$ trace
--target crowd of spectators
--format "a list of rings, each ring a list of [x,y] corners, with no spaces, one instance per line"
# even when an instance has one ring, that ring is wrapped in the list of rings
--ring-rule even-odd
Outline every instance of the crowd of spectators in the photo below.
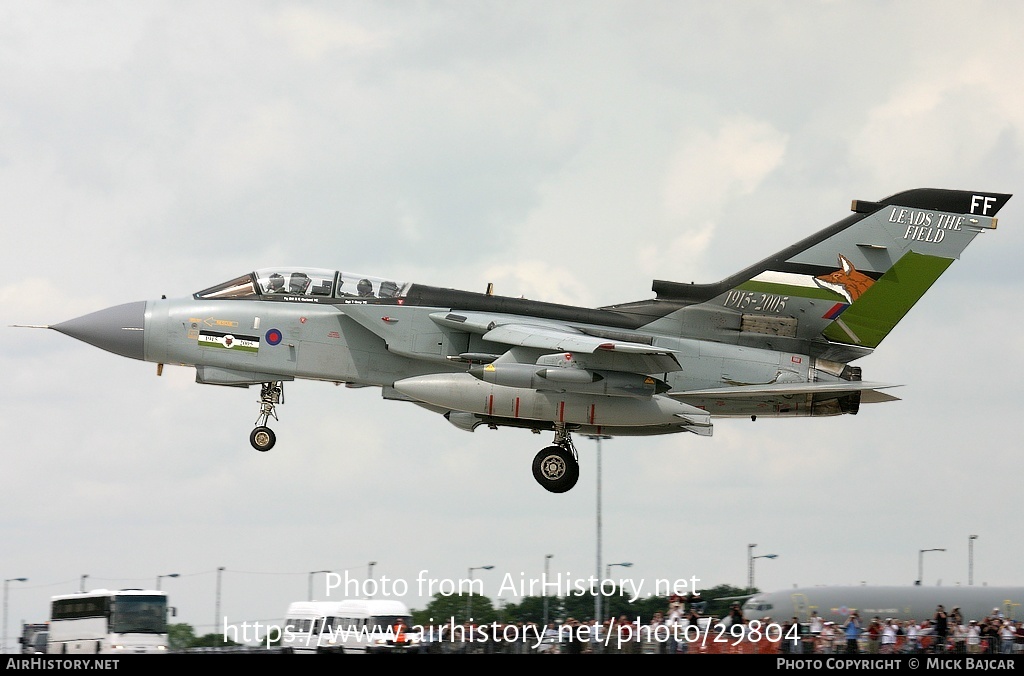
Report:
[[[864,624],[857,612],[851,612],[841,625],[823,619],[813,611],[798,640],[782,642],[778,647],[782,653],[912,654],[920,653],[1016,654],[1024,652],[1024,624],[1005,617],[998,607],[982,619],[965,619],[957,607],[948,612],[940,604],[931,618],[921,620],[873,617]],[[792,618],[790,623],[796,623],[798,618]]]
[[[866,621],[852,611],[841,624],[825,620],[813,611],[805,622],[794,616],[781,621],[765,616],[755,623],[744,619],[739,604],[733,604],[723,617],[702,617],[697,605],[673,598],[665,611],[656,611],[649,620],[623,615],[602,620],[568,618],[542,627],[535,623],[526,623],[427,627],[421,649],[426,652],[449,653],[628,654],[654,653],[659,654],[714,653],[854,654],[953,653],[982,654],[1024,654],[1024,624],[1005,617],[998,607],[982,619],[965,619],[957,607],[948,613],[939,605],[934,616],[924,620],[873,617]]]

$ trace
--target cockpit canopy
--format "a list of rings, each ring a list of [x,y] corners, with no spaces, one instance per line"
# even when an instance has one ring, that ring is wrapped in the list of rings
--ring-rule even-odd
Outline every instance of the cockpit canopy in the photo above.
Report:
[[[301,268],[283,267],[261,269],[196,293],[195,297],[201,299],[234,299],[279,296],[283,299],[302,297],[329,299],[388,299],[404,297],[408,291],[410,284],[356,273],[347,273],[315,268]]]

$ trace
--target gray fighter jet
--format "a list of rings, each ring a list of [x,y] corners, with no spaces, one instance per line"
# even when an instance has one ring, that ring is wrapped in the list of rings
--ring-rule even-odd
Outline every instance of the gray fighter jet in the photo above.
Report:
[[[460,429],[514,427],[553,432],[553,442],[534,457],[533,476],[549,492],[567,492],[577,481],[580,467],[570,435],[647,435],[686,432],[710,437],[713,417],[787,417],[856,414],[861,404],[896,399],[882,390],[893,386],[861,380],[861,369],[849,363],[870,353],[979,233],[996,228],[995,216],[1012,195],[937,189],[914,189],[875,202],[853,201],[852,215],[713,285],[653,281],[656,298],[590,309],[423,285],[335,270],[281,267],[252,271],[184,298],[131,302],[48,327],[113,353],[150,362],[195,367],[197,383],[260,389],[260,412],[249,440],[259,452],[273,448],[276,434],[266,425],[283,401],[283,383],[301,378],[381,388],[383,398],[414,403],[441,414]]]

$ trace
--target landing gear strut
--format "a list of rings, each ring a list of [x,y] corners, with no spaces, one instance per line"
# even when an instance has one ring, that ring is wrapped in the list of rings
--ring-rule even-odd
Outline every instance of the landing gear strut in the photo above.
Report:
[[[283,381],[267,382],[262,384],[260,398],[260,413],[256,422],[256,427],[250,435],[250,443],[257,451],[264,452],[268,451],[276,444],[276,434],[267,426],[270,416],[278,420],[275,408],[278,403],[284,403],[283,394]]]
[[[569,433],[564,426],[557,426],[555,436],[554,445],[544,448],[535,456],[532,467],[534,477],[537,482],[548,491],[555,493],[562,493],[571,489],[578,482],[579,472],[578,455],[572,441]]]

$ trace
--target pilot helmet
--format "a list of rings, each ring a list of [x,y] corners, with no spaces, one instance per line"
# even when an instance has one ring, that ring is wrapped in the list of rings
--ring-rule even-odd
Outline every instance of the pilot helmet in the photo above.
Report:
[[[291,275],[289,287],[289,293],[304,294],[310,283],[310,278],[304,272],[296,272]]]

